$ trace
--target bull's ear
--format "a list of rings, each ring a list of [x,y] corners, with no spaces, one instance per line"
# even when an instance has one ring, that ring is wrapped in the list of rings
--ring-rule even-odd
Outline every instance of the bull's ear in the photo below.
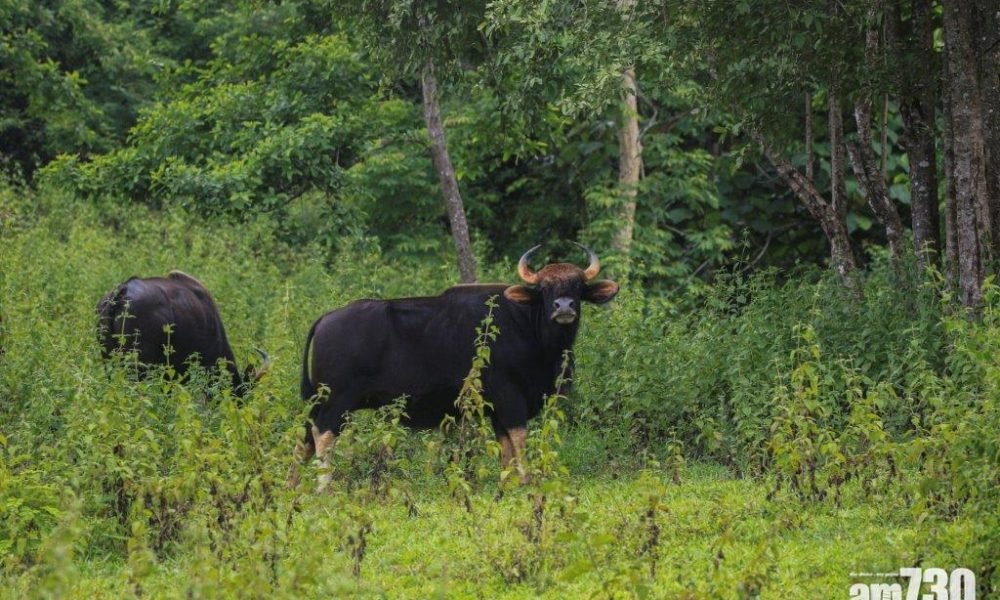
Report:
[[[603,304],[608,302],[614,298],[619,291],[619,285],[611,280],[599,280],[587,284],[582,296],[582,300],[597,304]]]
[[[525,304],[529,304],[537,298],[538,294],[537,290],[521,285],[513,285],[508,287],[504,291],[504,296],[509,300],[516,303]]]

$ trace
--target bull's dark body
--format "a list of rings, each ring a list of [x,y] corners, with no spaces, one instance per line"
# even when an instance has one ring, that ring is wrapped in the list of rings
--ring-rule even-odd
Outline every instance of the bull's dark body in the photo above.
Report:
[[[456,286],[435,297],[384,300],[360,300],[322,316],[313,326],[307,338],[301,392],[304,399],[312,398],[321,383],[331,388],[329,399],[315,405],[310,416],[319,431],[339,432],[348,411],[381,406],[405,394],[411,427],[436,427],[446,414],[456,414],[454,403],[472,363],[476,330],[487,314],[486,300],[495,296],[494,324],[500,329],[497,339],[491,343],[491,360],[483,375],[483,393],[493,406],[493,424],[498,433],[522,426],[541,411],[544,397],[553,392],[562,364],[564,351],[572,348],[579,321],[564,326],[550,320],[541,304],[520,304],[503,297],[506,284]]]
[[[105,359],[117,352],[136,351],[140,365],[171,365],[179,375],[184,375],[193,357],[197,357],[196,363],[206,368],[216,368],[221,360],[232,379],[232,384],[237,393],[242,391],[243,383],[217,307],[211,295],[197,279],[175,270],[165,278],[131,278],[103,297],[97,306],[98,320],[98,336]],[[169,355],[164,351],[168,346],[172,349]],[[164,331],[170,325],[171,333]]]

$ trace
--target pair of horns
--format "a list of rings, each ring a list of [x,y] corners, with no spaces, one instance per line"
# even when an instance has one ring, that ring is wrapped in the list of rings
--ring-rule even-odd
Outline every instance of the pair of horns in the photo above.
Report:
[[[538,274],[532,271],[529,266],[528,261],[531,254],[541,247],[541,243],[531,248],[523,254],[518,263],[518,274],[524,282],[530,285],[537,285],[539,278]],[[583,271],[584,281],[588,282],[594,279],[600,271],[600,263],[598,257],[594,251],[587,247],[574,241],[573,243],[588,253],[589,263],[587,268]]]

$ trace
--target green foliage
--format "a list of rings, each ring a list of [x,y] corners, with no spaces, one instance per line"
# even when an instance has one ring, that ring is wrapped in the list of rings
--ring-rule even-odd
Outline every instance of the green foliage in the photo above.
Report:
[[[406,79],[418,77],[429,61],[433,62],[436,72],[458,71],[466,64],[476,62],[484,53],[483,41],[478,31],[484,9],[484,2],[469,2],[455,3],[444,0],[424,2],[396,2],[384,0],[366,0],[359,2],[332,0],[329,7],[359,33],[358,40],[366,48],[376,64],[393,78]]]
[[[401,428],[403,402],[355,419],[339,439],[332,462],[337,484],[324,494],[285,488],[284,476],[307,409],[295,394],[304,334],[316,315],[358,297],[428,294],[441,289],[441,265],[396,263],[362,248],[347,249],[334,269],[325,268],[318,245],[305,253],[274,238],[275,224],[264,216],[239,227],[190,221],[186,212],[95,206],[61,194],[12,193],[0,192],[0,283],[6,351],[0,359],[0,496],[3,594],[17,598],[98,595],[305,597],[496,593],[500,596],[637,596],[645,593],[710,598],[761,596],[795,585],[814,598],[842,589],[845,572],[910,564],[961,565],[976,571],[983,597],[996,591],[997,472],[996,347],[1000,342],[999,293],[990,287],[981,321],[969,319],[934,282],[917,287],[880,262],[865,276],[863,300],[810,269],[783,283],[772,274],[729,278],[691,298],[666,301],[633,288],[622,291],[612,308],[588,310],[576,349],[574,392],[550,398],[542,415],[530,423],[523,484],[498,486],[501,476],[480,386],[494,329],[487,321],[480,330],[479,362],[466,394],[471,411],[460,468],[449,470],[460,432],[415,434]],[[93,334],[95,300],[130,274],[160,274],[173,267],[198,274],[215,295],[238,358],[260,345],[275,357],[275,370],[238,405],[218,377],[200,371],[183,383],[166,372],[135,381],[126,365],[101,361]]]
[[[148,38],[128,17],[125,7],[88,0],[65,2],[32,2],[24,0],[9,0],[0,5],[0,167],[4,174],[19,173],[29,177],[40,167],[60,153],[89,154],[109,151],[122,140],[135,119],[136,113],[152,92],[155,69]]]
[[[312,2],[7,2],[0,8],[0,169],[31,182],[40,167],[45,191],[0,185],[0,597],[207,597],[482,596],[746,598],[796,591],[807,598],[843,593],[846,573],[921,564],[974,569],[984,598],[1000,590],[998,497],[1000,290],[989,284],[980,316],[960,312],[940,279],[889,263],[873,220],[850,177],[848,226],[869,260],[855,293],[808,265],[825,252],[819,230],[788,190],[757,164],[742,140],[748,127],[762,129],[801,169],[805,156],[800,123],[806,97],[813,112],[815,182],[829,187],[830,149],[822,115],[833,75],[848,93],[885,91],[907,64],[870,68],[861,58],[867,2],[810,2],[782,7],[756,0],[641,2],[625,11],[615,2]],[[475,359],[448,432],[411,433],[402,426],[404,399],[373,414],[354,415],[336,445],[331,466],[337,485],[322,495],[285,489],[282,478],[307,409],[294,395],[304,333],[315,316],[355,298],[434,294],[452,280],[446,227],[413,79],[432,61],[440,78],[449,142],[484,272],[509,281],[512,259],[537,241],[582,239],[600,251],[607,270],[627,284],[612,309],[589,310],[576,350],[575,390],[566,398],[561,386],[529,428],[527,452],[515,470],[501,471],[482,387],[496,331],[489,316],[478,331]],[[239,405],[216,376],[199,371],[182,383],[167,370],[135,381],[129,361],[101,362],[93,339],[95,301],[130,275],[160,275],[173,267],[196,273],[214,291],[241,361],[260,345],[276,358],[275,371]],[[622,71],[629,66],[637,71],[644,164],[631,257],[607,255],[624,197],[616,176]],[[898,108],[889,106],[885,155],[891,194],[904,208],[909,201],[907,158],[901,152]]]
[[[141,3],[106,13],[117,38],[128,32],[150,70],[127,104],[131,117],[115,119],[115,138],[82,154],[71,142],[59,142],[44,160],[43,181],[103,203],[114,197],[159,208],[181,206],[197,214],[251,220],[265,212],[282,226],[274,231],[290,245],[318,241],[330,255],[356,243],[414,263],[451,252],[413,79],[430,58],[440,71],[449,142],[477,248],[489,261],[515,255],[545,238],[584,239],[605,255],[618,224],[623,195],[617,180],[617,138],[621,68],[634,64],[639,78],[644,172],[630,258],[607,257],[610,270],[658,291],[698,287],[735,262],[752,267],[820,258],[825,252],[808,217],[787,192],[746,163],[742,145],[731,140],[732,119],[722,103],[707,111],[703,82],[688,70],[674,68],[671,58],[687,38],[665,36],[661,5],[641,3],[628,12],[606,2],[571,5],[512,2],[462,6],[375,2],[332,4],[296,0],[269,6],[235,1],[208,6],[179,3]],[[862,234],[871,227],[871,217],[854,191],[851,225]],[[902,186],[906,175],[893,156],[889,166]],[[77,132],[84,108],[67,108]],[[667,29],[688,27],[681,19]]]
[[[290,201],[313,189],[333,193],[341,184],[344,169],[355,161],[363,135],[380,113],[379,102],[369,100],[373,90],[364,73],[364,67],[343,37],[311,34],[270,47],[268,61],[258,69],[239,68],[219,59],[196,80],[180,89],[170,101],[147,110],[131,133],[130,146],[88,162],[66,157],[48,168],[48,180],[63,185],[69,184],[91,195],[119,195],[156,206],[181,205],[203,214],[242,214],[248,211],[281,210]]]
[[[814,329],[807,326],[798,332],[798,347],[791,353],[794,367],[786,382],[777,384],[773,401],[776,413],[771,424],[769,448],[779,488],[785,482],[800,499],[820,501],[830,496],[840,506],[842,483],[852,478],[859,480],[866,494],[894,484],[890,477],[896,475],[890,440],[884,428],[880,407],[889,409],[892,387],[886,384],[861,386],[861,377],[848,364],[835,365],[833,369],[823,360]],[[840,404],[833,403],[838,397],[842,398]]]
[[[45,537],[46,533],[55,527],[63,513],[60,489],[52,482],[46,481],[45,471],[31,465],[30,457],[11,455],[6,438],[0,435],[0,522],[4,524],[0,528],[0,565],[4,571],[11,571],[30,566],[35,559],[39,544]]]
[[[772,134],[787,136],[798,129],[789,126],[789,119],[799,119],[804,93],[826,88],[835,73],[847,90],[856,88],[865,71],[862,56],[864,47],[863,26],[864,2],[849,2],[833,5],[823,2],[805,2],[798,5],[777,7],[752,0],[734,0],[707,4],[681,0],[662,2],[662,9],[669,18],[669,32],[679,56],[684,58],[676,65],[682,73],[704,86],[705,98],[717,107],[737,108],[739,118],[751,120]]]
[[[629,259],[636,281],[652,290],[698,284],[697,277],[710,265],[717,269],[726,263],[728,252],[733,249],[733,223],[725,221],[715,180],[717,175],[712,155],[702,150],[684,148],[698,133],[696,124],[689,122],[668,133],[654,133],[646,136],[643,156],[646,173],[639,186],[640,201],[637,206],[634,238]],[[625,198],[619,185],[606,183],[614,180],[615,173],[605,172],[602,182],[594,181],[585,192],[588,207],[593,217],[586,230],[588,236],[600,242],[600,247],[608,247],[619,226],[620,210]],[[610,255],[606,261],[611,272],[620,273],[628,267],[622,257]]]
[[[949,564],[965,561],[976,564],[977,572],[994,573],[996,557],[980,550],[994,539],[997,470],[995,457],[996,421],[993,382],[995,289],[980,322],[952,306],[950,295],[934,283],[900,282],[888,266],[880,263],[866,276],[863,301],[826,278],[793,280],[780,286],[766,274],[745,280],[737,276],[711,290],[695,313],[624,292],[617,307],[591,326],[614,334],[612,341],[584,334],[579,354],[600,356],[595,367],[581,371],[577,420],[602,426],[617,420],[630,426],[633,439],[643,445],[682,444],[690,457],[712,458],[740,473],[764,476],[774,482],[770,498],[840,506],[855,502],[880,503],[957,532],[969,521],[985,527],[972,549],[949,544],[925,550]],[[631,368],[605,370],[600,366],[624,364]]]
[[[491,354],[490,343],[496,340],[500,332],[494,321],[493,313],[497,305],[496,297],[491,297],[486,301],[487,313],[476,330],[473,360],[455,402],[457,416],[447,415],[441,424],[441,428],[452,440],[442,445],[440,455],[446,462],[443,470],[449,492],[470,513],[474,512],[471,500],[474,482],[488,478],[490,471],[482,459],[490,455],[495,461],[499,456],[499,444],[493,440],[493,430],[489,418],[492,406],[483,394],[483,372],[489,367]]]
[[[946,341],[942,337],[941,307],[931,286],[912,293],[910,288],[897,286],[891,270],[879,268],[870,277],[864,302],[854,302],[835,280],[802,278],[779,284],[772,272],[751,277],[731,276],[694,301],[700,310],[686,311],[674,304],[626,290],[614,310],[599,315],[595,326],[612,330],[615,342],[594,347],[593,337],[582,336],[580,353],[595,352],[597,368],[583,371],[579,382],[587,397],[602,398],[601,404],[580,406],[579,419],[599,421],[619,412],[640,439],[664,439],[672,429],[689,450],[756,472],[770,461],[765,451],[768,431],[777,407],[772,399],[785,383],[775,375],[786,376],[802,365],[798,330],[815,337],[823,360],[809,372],[796,372],[803,391],[811,390],[810,378],[821,378],[824,390],[816,411],[828,413],[830,422],[840,428],[849,415],[844,398],[859,379],[865,386],[886,385],[889,391],[881,402],[887,429],[899,433],[907,431],[918,405],[908,395],[923,375],[912,372],[913,364],[925,365],[932,373],[942,367]],[[602,365],[617,365],[623,361],[635,367],[627,370],[603,370]],[[782,397],[802,398],[792,385]]]
[[[495,48],[485,76],[506,93],[504,100],[510,111],[524,114],[522,105],[533,108],[554,104],[566,115],[602,115],[619,103],[622,89],[621,74],[629,65],[635,65],[641,73],[648,64],[663,69],[665,42],[659,35],[654,4],[638,3],[627,10],[621,10],[617,3],[590,1],[571,3],[541,3],[518,0],[492,2],[487,8],[482,29]]]
[[[406,397],[401,397],[392,403],[375,411],[372,415],[349,414],[347,422],[338,437],[331,460],[331,474],[334,481],[346,483],[348,491],[364,485],[373,497],[384,500],[394,493],[409,500],[409,494],[404,482],[406,473],[411,466],[410,459],[415,450],[406,444],[409,434],[401,419],[405,418]]]

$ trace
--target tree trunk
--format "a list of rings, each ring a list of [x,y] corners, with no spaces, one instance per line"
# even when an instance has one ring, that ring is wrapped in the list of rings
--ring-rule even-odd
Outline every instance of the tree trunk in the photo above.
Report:
[[[888,94],[883,94],[882,114],[880,123],[881,127],[880,153],[881,159],[881,171],[883,180],[888,179],[888,167],[889,145],[888,135],[889,103],[889,98]]]
[[[779,175],[820,224],[831,246],[831,266],[846,284],[852,285],[851,273],[856,269],[856,265],[847,229],[845,216],[846,211],[832,202],[828,203],[816,188],[813,182],[798,172],[792,164],[769,145],[759,133],[752,133],[754,138],[762,148],[767,158],[776,169]]]
[[[476,266],[470,243],[469,231],[465,215],[464,206],[447,146],[444,128],[441,116],[437,86],[432,59],[428,59],[421,78],[424,116],[430,140],[433,163],[439,179],[457,254],[460,278],[463,283],[476,282]]]
[[[762,134],[756,131],[750,132],[780,176],[819,223],[830,244],[831,267],[850,288],[856,286],[852,275],[856,268],[856,264],[846,223],[847,205],[844,177],[844,147],[842,139],[843,126],[839,98],[839,86],[835,74],[828,94],[829,124],[831,147],[831,199],[828,203],[816,187],[812,179],[804,176],[784,157],[765,140]]]
[[[872,150],[873,139],[872,128],[872,115],[873,93],[868,90],[858,94],[855,99],[854,110],[858,139],[848,144],[852,167],[862,191],[875,215],[885,228],[892,262],[898,273],[902,252],[902,223],[897,209],[888,192],[883,172]],[[869,24],[865,33],[865,58],[869,69],[878,68],[879,56],[879,45],[878,34],[874,27],[877,13],[880,9],[879,3],[873,3],[867,16]],[[888,150],[883,146],[882,150],[884,158]],[[831,120],[835,107],[831,106]]]
[[[893,69],[904,129],[901,141],[908,155],[910,181],[912,230],[915,250],[921,272],[937,261],[940,245],[940,223],[936,165],[935,128],[935,112],[938,84],[935,53],[933,47],[932,0],[911,0],[911,16],[909,30],[904,32],[901,11],[902,0],[890,1],[890,10],[886,17],[887,43],[896,63]]]
[[[634,232],[635,216],[637,201],[637,190],[642,168],[642,148],[639,136],[634,68],[628,68],[623,75],[624,93],[622,116],[618,131],[619,151],[619,182],[624,199],[620,215],[621,225],[614,237],[612,247],[624,257],[629,255]]]
[[[982,105],[979,85],[974,35],[974,11],[971,2],[944,2],[944,29],[949,61],[949,80],[945,82],[945,88],[949,90],[953,141],[953,174],[956,194],[957,246],[959,257],[959,281],[962,301],[967,306],[981,305],[985,265],[990,259],[991,238],[990,209],[987,199],[984,165],[985,151],[983,133]]]
[[[957,222],[957,198],[954,173],[954,136],[952,123],[951,98],[950,94],[946,90],[943,94],[943,162],[945,193],[945,247],[944,266],[946,283],[953,288],[958,285],[959,273],[959,256]],[[950,72],[947,48],[945,48],[943,64],[943,80],[947,83],[950,79]]]
[[[868,100],[860,99],[855,102],[855,118],[858,129],[858,139],[847,145],[853,169],[859,185],[871,208],[885,228],[893,265],[898,271],[902,253],[902,223],[897,209],[890,196],[878,162],[872,151],[871,104]]]
[[[987,201],[990,207],[993,246],[992,253],[994,259],[1000,258],[1000,9],[995,0],[977,0],[976,4],[978,11],[975,22],[979,24],[976,52],[979,59],[979,81],[982,82],[981,93],[983,107],[985,152],[984,163]]]
[[[805,95],[805,121],[804,125],[805,131],[805,177],[811,181],[814,180],[813,159],[813,138],[812,115],[812,94],[807,92]]]
[[[622,75],[623,93],[622,113],[618,131],[619,151],[619,182],[624,198],[620,215],[620,227],[614,235],[612,246],[623,258],[628,259],[634,234],[638,186],[642,170],[642,149],[638,119],[637,95],[638,91],[634,67],[627,67]],[[618,10],[627,11],[633,8],[636,0],[618,0]]]
[[[842,113],[839,98],[839,85],[838,76],[835,72],[830,88],[828,100],[831,153],[830,163],[831,191],[830,214],[821,220],[822,225],[831,244],[831,264],[845,282],[851,283],[849,275],[856,267],[846,225],[847,199],[844,175],[844,154]]]

